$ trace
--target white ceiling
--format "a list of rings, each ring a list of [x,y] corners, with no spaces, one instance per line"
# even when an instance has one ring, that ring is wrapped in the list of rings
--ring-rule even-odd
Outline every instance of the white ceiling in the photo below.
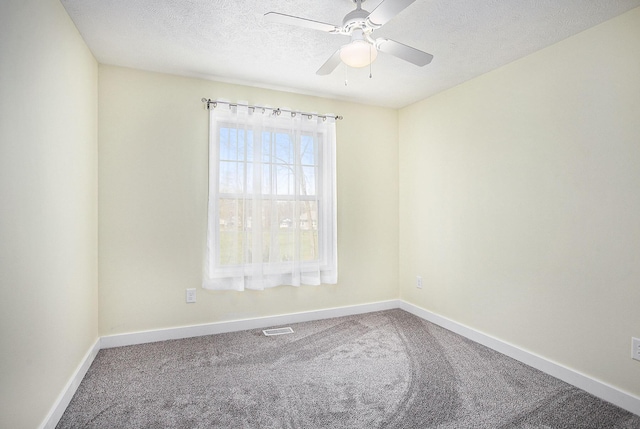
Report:
[[[372,65],[373,78],[369,80],[369,69],[347,69],[342,64],[330,76],[317,76],[315,72],[335,50],[349,41],[348,37],[265,21],[263,14],[273,11],[339,25],[345,15],[356,7],[351,0],[61,0],[92,52],[100,63],[250,85],[397,108],[413,103],[513,61],[639,6],[640,0],[418,0],[373,34],[376,38],[383,36],[434,54],[432,64],[420,67],[382,53]],[[362,8],[372,11],[382,0],[365,0]]]

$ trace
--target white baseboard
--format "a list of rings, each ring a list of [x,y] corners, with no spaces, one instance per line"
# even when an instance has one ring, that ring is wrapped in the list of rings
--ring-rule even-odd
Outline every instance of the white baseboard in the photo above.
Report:
[[[288,324],[346,316],[399,308],[401,302],[397,300],[390,300],[366,304],[273,316],[182,327],[139,332],[100,337],[82,360],[78,368],[62,391],[44,420],[38,429],[54,429],[64,412],[100,349],[175,339],[185,338],[269,327]]]
[[[581,389],[632,413],[640,416],[640,398],[576,371],[510,344],[439,315],[401,300],[400,308],[419,317],[510,357]]]
[[[101,341],[99,337],[94,344],[85,355],[80,364],[57,398],[46,417],[38,428],[41,429],[54,429],[58,423],[67,407],[72,399],[81,382],[95,358],[101,347]]]
[[[640,398],[597,380],[532,353],[414,305],[401,300],[390,300],[367,304],[272,316],[181,327],[114,335],[101,337],[87,353],[76,371],[63,390],[39,429],[54,429],[71,400],[83,378],[100,349],[175,339],[186,338],[252,329],[258,329],[291,324],[400,308],[421,318],[490,348],[579,388],[635,414],[640,416]]]
[[[295,323],[360,314],[384,310],[400,308],[400,300],[390,300],[365,304],[281,315],[213,323],[130,333],[105,336],[101,338],[101,348],[107,348],[161,341],[232,332],[244,330],[265,328]]]

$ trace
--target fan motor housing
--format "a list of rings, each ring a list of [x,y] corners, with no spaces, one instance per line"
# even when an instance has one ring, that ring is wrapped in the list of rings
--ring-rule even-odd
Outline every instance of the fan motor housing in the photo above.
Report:
[[[369,15],[371,13],[363,9],[357,9],[350,12],[344,17],[343,22],[343,27],[346,31],[350,32],[355,28],[360,28],[366,30],[368,27],[366,23],[366,19]]]

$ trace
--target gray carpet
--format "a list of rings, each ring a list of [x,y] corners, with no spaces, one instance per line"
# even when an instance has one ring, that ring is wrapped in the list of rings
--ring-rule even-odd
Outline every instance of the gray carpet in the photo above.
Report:
[[[101,350],[97,356],[56,428],[378,428],[523,428],[605,428],[640,429],[640,418],[576,388],[401,310],[391,310],[367,314],[291,325],[295,334],[267,337],[257,330]]]

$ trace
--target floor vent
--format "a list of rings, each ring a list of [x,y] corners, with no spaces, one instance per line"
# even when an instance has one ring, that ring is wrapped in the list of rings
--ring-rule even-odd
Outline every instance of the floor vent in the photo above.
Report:
[[[264,335],[267,336],[273,336],[278,335],[289,334],[294,333],[293,329],[289,327],[284,327],[286,328],[276,328],[263,330]]]

